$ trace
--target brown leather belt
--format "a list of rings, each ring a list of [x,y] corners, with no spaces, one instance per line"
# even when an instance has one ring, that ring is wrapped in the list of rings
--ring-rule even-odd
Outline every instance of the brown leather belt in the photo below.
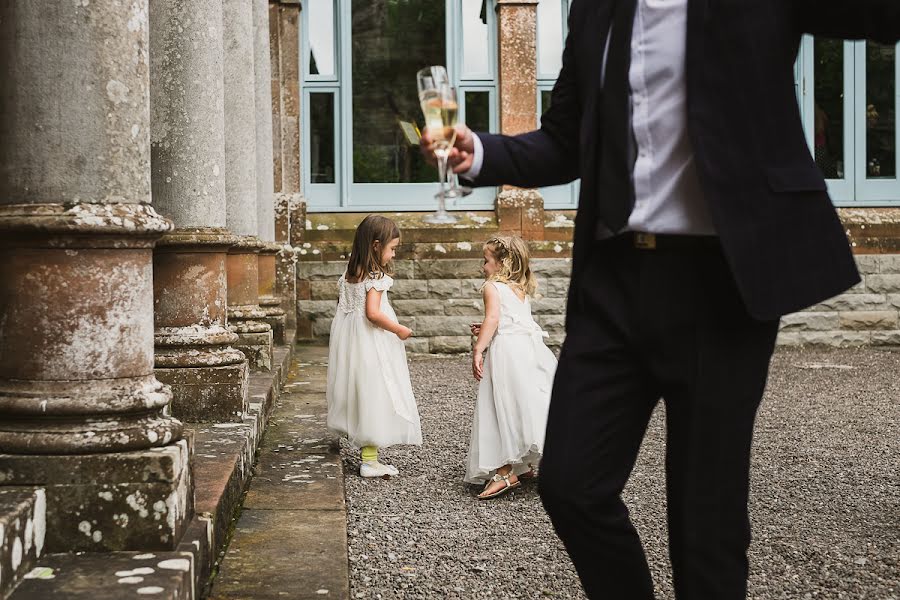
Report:
[[[659,251],[678,250],[714,249],[720,248],[719,236],[701,235],[658,234],[628,231],[600,243],[611,243],[641,250],[655,250]]]

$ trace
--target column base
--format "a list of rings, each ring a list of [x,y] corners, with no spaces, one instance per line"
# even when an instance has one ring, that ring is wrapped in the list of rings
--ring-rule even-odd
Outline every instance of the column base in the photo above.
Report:
[[[267,315],[260,320],[268,324],[272,328],[274,344],[283,345],[286,343],[285,333],[286,327],[286,312],[280,307],[281,303],[281,299],[276,297],[259,297],[260,309]]]
[[[220,326],[163,328],[156,330],[155,374],[158,379],[172,388],[172,413],[180,419],[193,422],[241,421],[247,409],[249,372],[247,360],[241,351],[225,344],[235,344],[239,339],[237,334]]]
[[[273,335],[271,326],[264,322],[235,320],[229,324],[229,329],[238,335],[238,341],[233,345],[246,356],[251,370],[272,371]]]
[[[516,188],[505,186],[496,199],[496,210],[500,231],[504,233],[512,233],[518,235],[527,240],[542,240],[544,236],[544,213],[543,198],[537,190]]]
[[[170,550],[175,548],[193,514],[193,488],[190,466],[191,449],[187,439],[169,446],[133,452],[63,456],[53,455],[0,455],[0,486],[41,486],[47,491],[45,553],[84,551],[94,552]]]

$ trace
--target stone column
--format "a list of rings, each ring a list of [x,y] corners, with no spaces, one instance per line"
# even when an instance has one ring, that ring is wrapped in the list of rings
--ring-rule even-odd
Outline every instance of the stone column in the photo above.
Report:
[[[258,237],[265,244],[259,255],[259,303],[266,316],[264,321],[272,327],[274,343],[283,345],[285,341],[285,312],[280,306],[282,300],[275,295],[277,255],[282,247],[275,243],[275,231],[273,145],[273,109],[272,78],[268,0],[253,0],[254,36],[255,59],[254,64],[256,101],[257,187]]]
[[[243,0],[224,0],[224,43],[225,53],[224,76],[225,102],[225,159],[226,223],[229,230],[239,238],[229,251],[227,262],[228,308],[229,328],[238,334],[239,340],[236,346],[246,354],[252,368],[270,369],[272,353],[272,328],[262,320],[268,315],[259,306],[259,254],[265,245],[258,238],[256,94],[253,5]]]
[[[500,125],[502,133],[513,135],[533,130],[537,127],[536,32],[537,0],[497,0],[497,6]],[[500,229],[520,235],[527,239],[543,239],[543,200],[538,190],[527,190],[504,185],[495,203]]]
[[[226,328],[226,254],[234,239],[226,229],[224,111],[223,81],[222,0],[152,0],[150,7],[151,145],[152,192],[158,211],[174,221],[176,230],[160,239],[154,254],[155,361],[157,377],[172,387],[174,415],[190,421],[240,421],[247,409],[248,369],[245,355],[230,346],[238,341],[238,335]]]
[[[154,242],[173,227],[150,206],[148,0],[135,0],[124,6],[109,0],[59,3],[53,0],[9,0],[0,4],[0,190],[0,453],[0,484],[45,486],[47,498],[46,551],[174,548],[193,510],[188,443],[181,439],[182,424],[167,414],[171,393],[154,375],[152,259]]]
[[[275,143],[275,191],[281,194],[276,195],[275,218],[275,240],[282,246],[277,258],[275,296],[281,298],[281,307],[285,312],[287,329],[295,332],[297,325],[296,255],[291,243],[291,214],[306,206],[301,192],[300,77],[300,15],[301,5],[299,0],[274,0],[270,5],[270,39],[272,63],[273,125],[273,139]]]

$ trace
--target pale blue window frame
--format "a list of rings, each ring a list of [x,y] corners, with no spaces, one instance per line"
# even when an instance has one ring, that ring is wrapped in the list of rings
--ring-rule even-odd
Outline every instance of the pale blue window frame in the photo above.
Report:
[[[843,71],[843,110],[844,136],[843,177],[839,179],[827,179],[828,191],[835,205],[844,207],[900,206],[900,110],[900,43],[895,50],[895,128],[896,159],[895,176],[890,178],[869,178],[867,174],[866,105],[866,45],[866,41],[845,41],[843,45],[844,54]],[[798,56],[796,68],[799,99],[805,134],[810,151],[814,152],[815,112],[815,70],[814,37],[804,36]]]
[[[577,208],[580,181],[576,181],[569,184],[540,188],[540,192],[544,200],[544,208],[549,209],[556,209],[560,210]],[[541,25],[538,21],[537,48],[537,57],[538,64],[536,68],[537,78],[537,99],[538,120],[545,110],[542,100],[542,92],[551,91],[559,72],[542,72],[540,62],[541,51],[542,47]],[[540,4],[547,3],[558,5],[561,14],[561,38],[564,45],[568,31],[567,27],[569,11],[571,0],[539,0],[538,13],[538,20],[544,9]]]
[[[336,74],[332,77],[309,74],[306,58],[309,54],[309,25],[307,17],[309,3],[328,0],[303,0],[301,57],[302,121],[302,174],[308,210],[316,212],[429,211],[436,209],[437,181],[430,183],[353,183],[352,133],[353,129],[352,99],[351,0],[334,0]],[[463,3],[480,5],[482,0],[444,0],[446,4],[445,38],[447,43],[445,64],[460,96],[460,119],[465,120],[464,96],[468,92],[489,92],[490,127],[495,130],[498,124],[496,36],[497,27],[494,0],[487,0],[486,13],[490,52],[489,73],[463,73],[462,23]],[[335,184],[311,183],[310,150],[310,123],[309,94],[324,92],[334,94]],[[448,208],[459,210],[493,210],[497,192],[496,188],[480,188]]]

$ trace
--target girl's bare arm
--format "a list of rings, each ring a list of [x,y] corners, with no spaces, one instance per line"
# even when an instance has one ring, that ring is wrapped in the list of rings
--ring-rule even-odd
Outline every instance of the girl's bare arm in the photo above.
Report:
[[[384,314],[380,308],[381,304],[382,292],[373,288],[367,292],[365,311],[367,319],[374,325],[397,335],[400,339],[404,340],[408,338],[412,335],[412,331],[408,328],[393,321]]]

